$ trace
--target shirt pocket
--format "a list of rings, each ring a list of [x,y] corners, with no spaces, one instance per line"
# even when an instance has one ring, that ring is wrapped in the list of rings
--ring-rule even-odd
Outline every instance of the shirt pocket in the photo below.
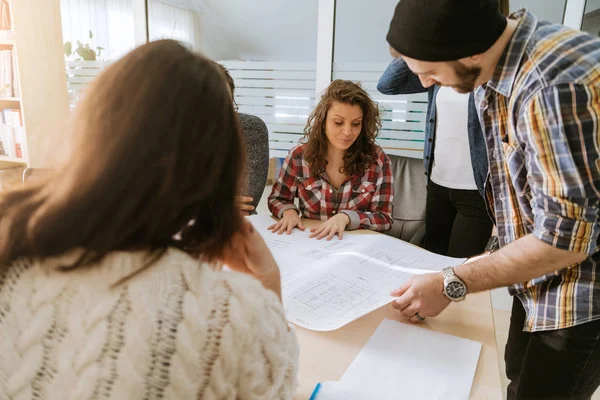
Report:
[[[312,177],[308,178],[299,178],[298,185],[298,196],[304,207],[308,212],[317,214],[320,212],[322,195],[322,187],[323,185],[321,179]]]
[[[534,223],[533,218],[532,194],[530,185],[528,180],[527,173],[525,155],[520,147],[508,144],[504,144],[504,150],[507,174],[511,184],[507,186],[508,191],[507,195],[513,197],[513,201],[517,204],[521,212],[521,215],[525,223],[532,229]],[[501,192],[500,198],[505,205],[505,194]]]
[[[351,198],[348,204],[348,209],[355,211],[364,211],[368,210],[370,204],[374,193],[376,189],[376,185],[372,182],[367,181],[363,181],[360,185],[352,187],[352,193]]]
[[[520,197],[524,197],[531,198],[530,187],[527,177],[526,163],[524,154],[519,147],[504,143],[504,152],[507,169],[512,186],[516,195]]]

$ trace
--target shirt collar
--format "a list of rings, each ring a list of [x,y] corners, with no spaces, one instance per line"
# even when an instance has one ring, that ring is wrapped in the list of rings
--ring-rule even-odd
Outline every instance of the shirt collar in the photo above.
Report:
[[[529,41],[533,35],[537,26],[538,22],[537,18],[531,13],[525,9],[520,9],[509,16],[510,19],[520,19],[517,27],[503,53],[495,69],[492,77],[486,86],[491,89],[506,97],[510,97],[518,71],[518,66],[520,65]]]

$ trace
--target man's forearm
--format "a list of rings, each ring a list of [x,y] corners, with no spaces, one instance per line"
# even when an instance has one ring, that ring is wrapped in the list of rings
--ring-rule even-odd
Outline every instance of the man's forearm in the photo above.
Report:
[[[455,268],[456,275],[465,282],[470,293],[508,286],[552,273],[583,261],[588,255],[558,249],[547,244],[538,239],[534,235],[530,234],[487,256],[471,263],[461,265]]]

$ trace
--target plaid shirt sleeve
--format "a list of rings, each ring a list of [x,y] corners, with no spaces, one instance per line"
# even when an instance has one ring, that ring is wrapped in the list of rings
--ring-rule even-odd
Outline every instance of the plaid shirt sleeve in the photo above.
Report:
[[[390,230],[393,222],[392,216],[394,193],[394,189],[393,176],[391,168],[391,162],[385,153],[381,152],[380,160],[382,161],[382,167],[377,169],[376,188],[369,205],[369,211],[344,210],[343,212],[350,218],[350,223],[347,229],[352,230],[360,228],[378,231],[385,231]]]
[[[287,156],[284,161],[279,175],[277,180],[273,186],[272,191],[268,199],[268,208],[275,217],[280,218],[282,217],[284,212],[290,209],[293,209],[299,212],[298,208],[295,206],[294,201],[297,194],[297,180],[296,163],[297,161],[296,152],[293,148]]]
[[[600,93],[597,89],[570,83],[548,87],[542,90],[525,106],[517,128],[518,132],[525,140],[525,158],[529,172],[527,183],[531,186],[532,198],[531,202],[534,215],[534,235],[546,243],[558,248],[570,251],[591,254],[595,253],[600,229],[599,219],[600,161],[600,140],[598,132],[600,120]]]

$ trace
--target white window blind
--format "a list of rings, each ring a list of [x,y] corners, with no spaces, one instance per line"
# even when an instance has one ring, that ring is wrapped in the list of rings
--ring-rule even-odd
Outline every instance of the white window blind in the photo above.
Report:
[[[269,130],[270,157],[285,157],[290,149],[294,147],[302,136],[308,117],[314,106],[315,100],[315,63],[301,62],[264,62],[242,61],[218,61],[229,70],[236,83],[235,100],[239,107],[239,112],[251,114],[258,116],[265,122]]]

